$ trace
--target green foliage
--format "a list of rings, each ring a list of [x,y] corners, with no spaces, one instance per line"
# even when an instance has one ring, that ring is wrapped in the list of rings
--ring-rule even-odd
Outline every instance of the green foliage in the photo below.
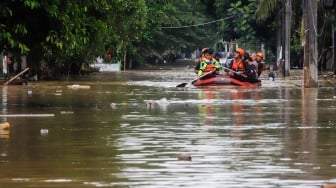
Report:
[[[17,39],[21,38],[19,37],[27,34],[27,30],[24,24],[19,22],[16,20],[12,19],[12,18],[14,14],[14,6],[5,1],[0,3],[0,47],[1,51],[4,51],[9,52],[6,50],[11,49],[12,53],[15,54],[25,54],[29,52],[29,48],[21,41]]]
[[[255,10],[251,9],[255,6],[252,4],[244,5],[243,6],[241,1],[237,1],[236,3],[231,3],[231,7],[227,10],[229,15],[231,15],[233,20],[230,27],[227,29],[231,28],[233,32],[234,38],[232,39],[241,39],[246,42],[250,41],[255,39],[255,31],[252,26],[251,24],[252,24],[254,19],[253,15]]]
[[[36,63],[40,59],[46,59],[51,66],[56,63],[70,64],[74,62],[86,62],[98,55],[103,56],[106,50],[111,51],[120,58],[126,51],[130,57],[138,57],[140,52],[144,58],[173,58],[180,57],[184,53],[189,53],[195,49],[212,46],[216,40],[221,39],[220,23],[210,24],[203,24],[215,20],[218,8],[213,1],[196,2],[192,0],[177,1],[167,0],[146,0],[126,1],[118,0],[110,1],[104,0],[100,1],[90,0],[86,1],[76,0],[48,0],[44,1],[28,0],[15,0],[11,1],[5,0],[2,7],[9,7],[1,10],[2,20],[9,19],[1,28],[1,42],[6,44],[14,52],[16,47],[18,54],[28,54]],[[234,29],[244,32],[250,32],[248,24],[242,19]],[[16,21],[18,12],[24,12],[24,19],[20,22]],[[246,7],[236,9],[240,11],[249,11]]]
[[[40,7],[40,3],[38,1],[30,0],[24,0],[23,3],[25,6],[31,9],[35,9]]]
[[[37,1],[31,0],[6,0],[0,3],[0,19],[1,23],[0,30],[0,36],[1,48],[5,47],[13,54],[17,54],[24,55],[31,51],[29,55],[35,63],[42,59],[46,59],[50,64],[57,63],[70,64],[74,61],[79,62],[91,61],[94,56],[105,54],[105,50],[109,49],[122,51],[132,48],[132,42],[139,40],[146,24],[146,8],[144,0],[130,1],[108,1],[104,0],[100,1],[92,0],[86,1],[76,0],[68,0],[64,1],[56,0]],[[19,15],[22,19],[17,19]]]
[[[259,42],[265,43],[267,49],[275,49],[275,40],[278,27],[276,20],[281,7],[278,0],[184,0],[180,1],[170,0],[70,0],[1,0],[0,5],[0,47],[1,51],[5,50],[14,56],[28,55],[28,63],[33,63],[38,67],[38,63],[42,58],[49,63],[49,67],[56,67],[60,64],[80,66],[81,63],[90,63],[95,56],[105,56],[106,51],[112,51],[115,58],[121,59],[124,54],[133,59],[133,63],[154,62],[158,60],[172,60],[189,54],[196,49],[213,46],[219,40],[238,40],[240,45],[253,48]],[[293,32],[299,29],[301,20],[300,9],[300,1],[294,1]],[[300,49],[300,37],[293,33],[292,40],[293,44],[292,48]],[[326,22],[333,23],[335,16],[335,12],[330,12]]]
[[[158,3],[154,0],[149,0],[146,2],[150,5],[148,21],[151,25],[144,38],[143,42],[146,42],[146,54],[148,54],[149,60],[158,58],[160,59],[173,60],[182,56],[186,53],[189,54],[194,50],[198,48],[211,47],[216,40],[222,36],[216,34],[216,24],[204,24],[210,21],[214,21],[212,17],[207,17],[204,11],[205,6],[201,3],[190,0],[180,1],[166,1],[164,4]],[[153,20],[153,15],[157,19]]]
[[[298,50],[302,49],[301,40],[301,38],[295,35],[292,35],[291,40],[291,47],[290,45],[291,51],[300,51]]]
[[[259,23],[264,21],[271,16],[271,15],[276,9],[277,8],[280,1],[276,0],[258,0],[259,5],[258,5],[256,10],[255,13],[256,17],[256,21],[259,22]]]

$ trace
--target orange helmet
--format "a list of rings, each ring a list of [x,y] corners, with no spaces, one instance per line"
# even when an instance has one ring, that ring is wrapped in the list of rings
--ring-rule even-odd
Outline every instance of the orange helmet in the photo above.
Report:
[[[245,54],[245,51],[241,48],[237,48],[235,51],[239,53],[241,57],[242,55],[242,58]]]
[[[264,58],[264,54],[261,52],[259,52],[255,55],[261,57],[263,59]]]

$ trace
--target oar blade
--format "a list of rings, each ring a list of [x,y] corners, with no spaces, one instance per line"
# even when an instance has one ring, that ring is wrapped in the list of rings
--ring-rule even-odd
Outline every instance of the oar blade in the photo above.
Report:
[[[182,83],[180,84],[179,84],[175,87],[184,87],[188,84],[186,83]]]

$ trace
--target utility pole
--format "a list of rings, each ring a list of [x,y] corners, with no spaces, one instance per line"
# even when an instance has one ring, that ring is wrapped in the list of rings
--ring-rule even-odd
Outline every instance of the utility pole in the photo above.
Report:
[[[332,28],[332,40],[333,40],[332,44],[333,48],[332,55],[332,61],[331,61],[334,68],[334,75],[336,75],[336,46],[335,48],[336,42],[336,35],[335,26],[333,23]]]
[[[285,27],[286,23],[285,18],[285,1],[287,0],[282,0],[282,7],[281,24],[281,38],[280,36],[281,40],[281,59],[280,59],[282,67],[281,65],[281,67],[284,78],[286,76],[285,71],[286,73],[285,69],[286,65],[285,64],[285,37],[286,39],[285,34]]]
[[[303,67],[304,65],[303,72],[304,80],[303,78],[304,83],[303,84],[305,88],[317,88],[318,86],[318,71],[317,67],[318,63],[317,56],[318,58],[317,39],[317,1],[313,0],[304,0],[303,3],[304,3],[303,7],[304,25],[304,60]]]
[[[281,57],[282,67],[283,76],[286,77],[290,76],[290,40],[291,32],[290,34],[291,28],[291,20],[292,10],[291,12],[292,4],[291,0],[282,0],[282,7],[281,26]]]
[[[284,10],[285,14],[284,15],[285,23],[284,28],[285,26],[285,35],[284,42],[285,40],[284,49],[284,56],[283,56],[285,60],[284,65],[284,76],[290,76],[290,42],[291,32],[291,28],[292,6],[292,0],[284,0],[285,2]]]

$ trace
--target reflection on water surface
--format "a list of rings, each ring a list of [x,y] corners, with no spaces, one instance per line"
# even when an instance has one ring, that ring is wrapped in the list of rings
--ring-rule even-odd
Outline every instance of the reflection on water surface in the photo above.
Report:
[[[335,154],[335,115],[336,104],[333,98],[333,88],[303,89],[296,86],[284,87],[282,79],[275,82],[265,80],[261,88],[214,87],[196,88],[189,85],[184,88],[175,88],[178,84],[193,79],[193,73],[164,71],[99,74],[86,77],[77,82],[64,82],[30,83],[32,93],[28,93],[28,88],[21,86],[3,87],[1,97],[1,122],[7,121],[11,125],[9,130],[0,130],[0,187],[160,187],[255,187],[317,187],[329,181],[336,181],[333,173],[336,167]],[[74,90],[66,87],[72,84],[90,85],[92,89],[82,90]],[[11,117],[3,116],[12,114],[54,114],[46,117],[39,116]],[[192,161],[178,160],[177,155],[181,153],[191,155]]]

